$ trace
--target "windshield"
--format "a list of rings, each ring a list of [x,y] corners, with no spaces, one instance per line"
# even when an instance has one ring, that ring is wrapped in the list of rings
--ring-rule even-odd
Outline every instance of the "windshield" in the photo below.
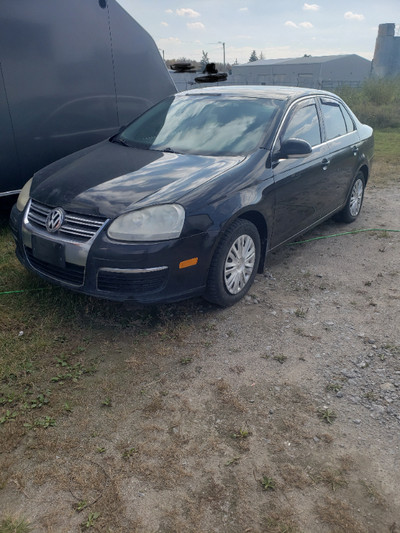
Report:
[[[203,155],[246,155],[259,147],[271,126],[278,111],[284,103],[279,100],[212,95],[178,95],[167,98],[143,114],[126,128],[114,141],[144,149]]]

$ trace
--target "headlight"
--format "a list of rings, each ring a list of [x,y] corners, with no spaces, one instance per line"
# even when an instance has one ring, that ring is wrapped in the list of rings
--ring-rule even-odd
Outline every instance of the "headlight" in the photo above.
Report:
[[[29,199],[30,192],[32,181],[32,177],[24,186],[21,191],[18,197],[17,202],[17,209],[21,212],[23,211]]]
[[[185,211],[183,207],[177,204],[170,204],[151,207],[127,213],[122,215],[112,222],[108,229],[108,236],[113,239],[123,241],[154,241],[174,239],[180,236],[184,222],[185,216]]]

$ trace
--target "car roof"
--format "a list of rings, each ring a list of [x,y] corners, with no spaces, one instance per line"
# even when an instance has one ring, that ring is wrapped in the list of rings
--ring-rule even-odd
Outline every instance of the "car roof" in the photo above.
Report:
[[[298,99],[303,96],[318,95],[336,96],[326,91],[306,88],[283,86],[245,86],[222,86],[198,88],[185,91],[178,94],[197,96],[195,95],[226,96],[237,96],[261,98],[270,98],[284,100]]]

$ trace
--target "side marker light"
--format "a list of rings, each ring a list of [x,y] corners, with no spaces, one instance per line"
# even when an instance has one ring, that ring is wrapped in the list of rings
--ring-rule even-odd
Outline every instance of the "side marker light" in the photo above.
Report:
[[[198,258],[196,257],[180,262],[179,265],[179,269],[183,269],[188,267],[196,265],[198,262]]]

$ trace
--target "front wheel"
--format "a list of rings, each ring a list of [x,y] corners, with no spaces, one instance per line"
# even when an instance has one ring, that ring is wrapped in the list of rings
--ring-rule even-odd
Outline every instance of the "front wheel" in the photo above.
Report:
[[[362,205],[364,196],[365,184],[365,180],[364,176],[360,171],[357,175],[352,186],[351,192],[344,209],[335,216],[336,220],[344,222],[349,223],[353,222],[358,216],[361,210]]]
[[[224,233],[213,257],[210,267],[205,297],[209,301],[223,307],[227,307],[237,302],[247,293],[253,282],[256,274],[260,258],[261,242],[257,228],[249,221],[242,219],[237,219]]]

